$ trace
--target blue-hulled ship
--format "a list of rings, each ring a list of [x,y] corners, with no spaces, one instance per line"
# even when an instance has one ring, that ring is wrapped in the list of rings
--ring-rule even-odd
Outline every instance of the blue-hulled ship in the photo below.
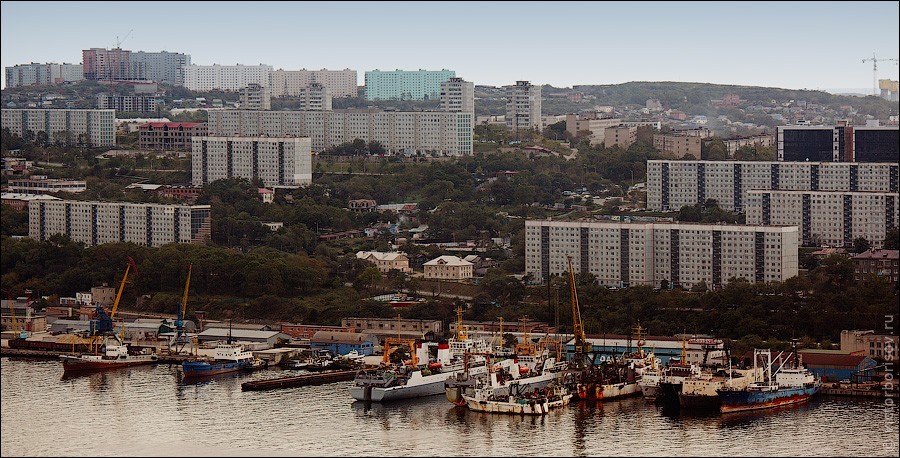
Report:
[[[216,347],[213,361],[186,361],[182,363],[182,366],[185,378],[196,378],[216,375],[233,372],[258,369],[267,366],[263,360],[254,357],[251,351],[244,351],[242,345],[231,343],[231,330],[229,325],[229,333],[227,342]]]
[[[746,388],[739,390],[732,390],[725,388],[717,390],[721,402],[720,411],[723,413],[763,409],[806,402],[821,389],[821,381],[812,373],[802,366],[802,362],[794,351],[793,356],[794,367],[788,368],[783,367],[785,363],[778,369],[773,379],[772,371],[771,353],[767,350],[754,350],[754,367],[760,356],[767,357],[768,365],[763,367],[764,379],[752,382]]]

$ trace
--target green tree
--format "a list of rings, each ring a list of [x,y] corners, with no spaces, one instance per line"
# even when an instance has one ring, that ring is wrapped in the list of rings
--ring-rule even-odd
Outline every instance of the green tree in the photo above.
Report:
[[[855,253],[863,253],[871,248],[871,244],[868,240],[863,237],[859,237],[853,240],[853,249]]]

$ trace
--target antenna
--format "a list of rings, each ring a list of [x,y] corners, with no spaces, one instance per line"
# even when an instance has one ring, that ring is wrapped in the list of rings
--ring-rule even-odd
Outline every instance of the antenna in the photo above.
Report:
[[[862,59],[862,63],[866,63],[868,61],[873,61],[873,95],[879,96],[878,88],[877,69],[877,65],[878,61],[894,61],[896,64],[899,60],[895,58],[891,59],[878,59],[873,52],[873,57],[864,59]]]

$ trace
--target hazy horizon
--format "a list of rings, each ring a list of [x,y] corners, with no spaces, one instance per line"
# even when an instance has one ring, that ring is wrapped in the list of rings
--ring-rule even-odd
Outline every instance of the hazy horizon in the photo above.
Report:
[[[458,76],[479,85],[504,86],[523,80],[560,87],[619,84],[636,81],[671,81],[798,89],[836,88],[843,92],[872,93],[873,65],[867,58],[896,59],[900,53],[898,42],[900,6],[899,2],[550,2],[453,2],[266,2],[242,3],[170,2],[44,2],[2,1],[0,66],[6,67],[33,62],[81,63],[82,49],[114,47],[119,40],[123,49],[157,52],[162,50],[189,54],[194,65],[267,64],[276,69],[355,69],[361,87],[366,70],[454,70]],[[899,79],[897,62],[878,62],[878,79]]]

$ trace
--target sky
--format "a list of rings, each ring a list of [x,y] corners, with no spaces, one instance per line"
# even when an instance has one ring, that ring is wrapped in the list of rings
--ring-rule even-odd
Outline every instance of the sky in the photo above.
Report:
[[[94,47],[111,48],[121,39],[123,49],[179,52],[191,55],[192,64],[268,64],[277,69],[354,69],[362,86],[366,70],[454,70],[458,76],[479,85],[502,86],[521,80],[561,87],[590,84],[618,84],[634,81],[673,81],[804,89],[873,92],[873,63],[865,58],[898,59],[900,2],[493,2],[188,2],[50,2],[2,1],[0,20],[0,63],[4,67],[33,62],[81,63],[81,50]],[[878,62],[878,79],[899,79],[897,60]]]

